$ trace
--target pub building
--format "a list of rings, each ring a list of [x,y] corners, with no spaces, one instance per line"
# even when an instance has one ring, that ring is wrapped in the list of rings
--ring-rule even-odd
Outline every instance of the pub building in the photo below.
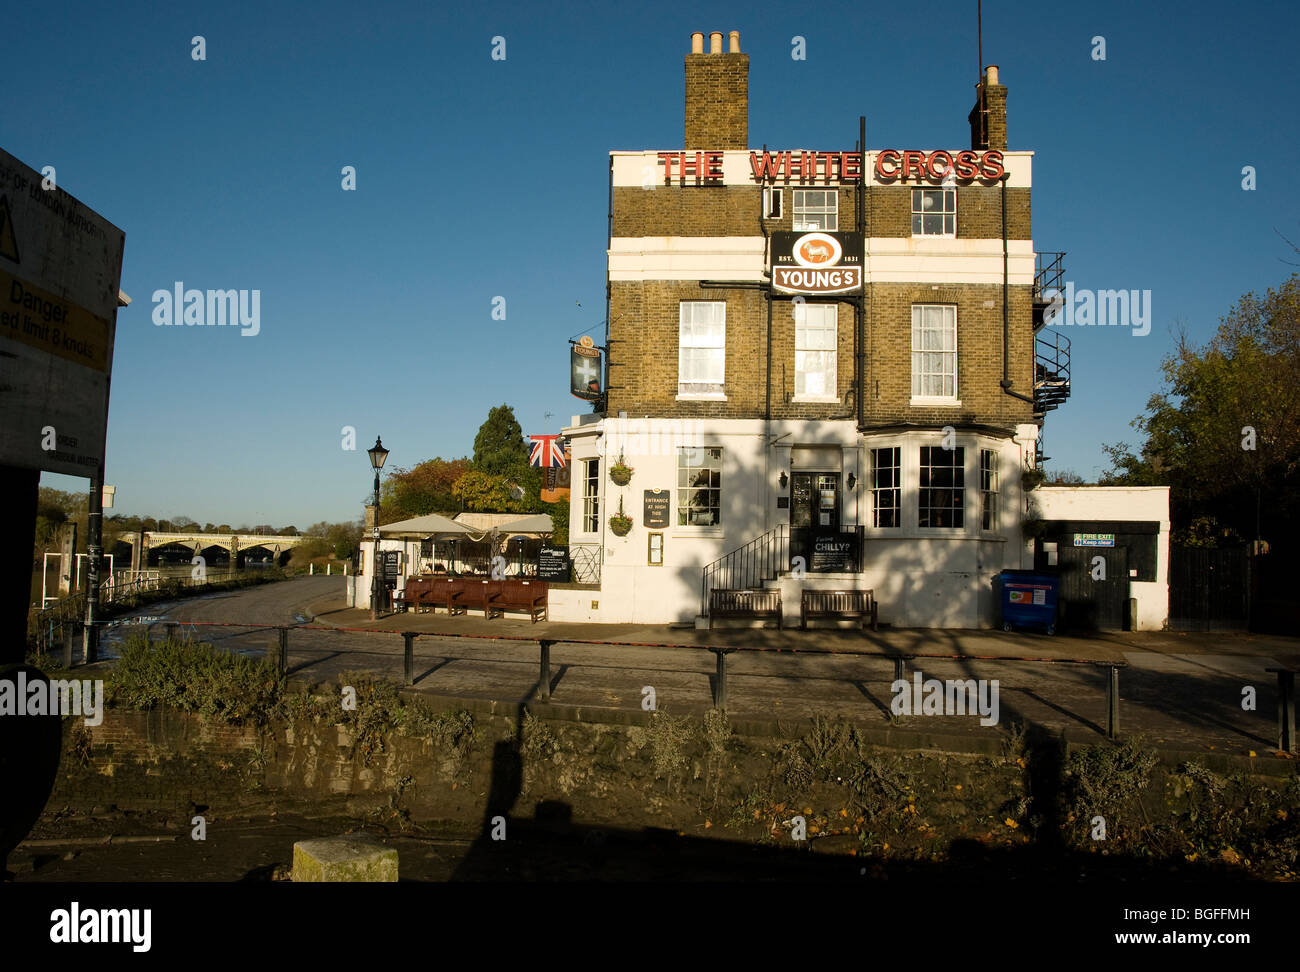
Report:
[[[968,148],[865,147],[863,121],[854,149],[751,148],[748,138],[748,59],[734,30],[724,52],[722,32],[693,34],[685,63],[685,129],[682,147],[611,152],[604,411],[574,417],[564,432],[573,457],[569,544],[578,583],[550,589],[552,620],[707,624],[712,589],[780,591],[784,625],[798,625],[803,588],[874,590],[880,621],[898,626],[976,628],[997,624],[994,579],[1003,568],[1034,568],[1035,542],[1023,528],[1030,496],[1021,476],[1039,467],[1044,417],[1070,395],[1068,341],[1042,322],[1049,289],[1061,284],[1061,254],[1036,254],[1031,232],[1032,151],[1007,149],[1007,90],[991,65],[975,87]],[[1125,519],[1099,491],[1092,500],[1111,522]]]

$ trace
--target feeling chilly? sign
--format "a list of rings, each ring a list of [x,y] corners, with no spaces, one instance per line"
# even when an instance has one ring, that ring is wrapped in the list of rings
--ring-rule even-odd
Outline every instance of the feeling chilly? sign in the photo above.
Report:
[[[93,478],[103,462],[109,389],[125,234],[42,175],[0,149],[0,414],[0,464]]]

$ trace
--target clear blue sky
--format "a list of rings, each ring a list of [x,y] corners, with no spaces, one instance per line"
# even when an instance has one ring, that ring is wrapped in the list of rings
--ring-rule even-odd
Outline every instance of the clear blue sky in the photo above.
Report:
[[[118,487],[116,512],[281,525],[355,518],[372,479],[364,451],[381,432],[393,466],[465,453],[492,404],[512,403],[526,433],[554,432],[585,405],[567,394],[567,338],[603,320],[608,150],[681,147],[684,61],[691,30],[738,29],[750,62],[750,145],[851,149],[864,113],[869,147],[964,147],[977,67],[974,0],[907,9],[858,3],[777,4],[511,4],[488,0],[444,10],[418,3],[14,4],[7,11],[0,145],[34,168],[55,164],[60,184],[127,233],[122,287],[135,301],[119,313],[108,443],[108,481]],[[1203,340],[1242,293],[1279,284],[1300,260],[1274,230],[1300,242],[1297,3],[985,2],[983,51],[1009,89],[1009,147],[1035,150],[1033,232],[1038,250],[1068,250],[1068,275],[1079,287],[1151,290],[1154,322],[1145,339],[1120,328],[1074,329],[1074,397],[1047,422],[1053,463],[1092,478],[1105,467],[1101,443],[1135,439],[1128,424],[1159,385],[1158,366],[1178,321]],[[189,287],[261,290],[261,332],[153,326],[151,294],[178,281]],[[86,481],[44,474],[43,484],[84,491]],[[340,190],[342,166],[357,166],[357,192]],[[342,426],[356,426],[358,451],[340,449]],[[1242,166],[1256,166],[1258,189],[1242,191]],[[807,60],[790,59],[792,36],[806,37]],[[490,59],[492,36],[506,37],[506,61]],[[192,36],[205,37],[207,61],[191,60]],[[1092,60],[1092,36],[1106,37],[1106,61]],[[493,297],[506,297],[507,320],[491,319]]]

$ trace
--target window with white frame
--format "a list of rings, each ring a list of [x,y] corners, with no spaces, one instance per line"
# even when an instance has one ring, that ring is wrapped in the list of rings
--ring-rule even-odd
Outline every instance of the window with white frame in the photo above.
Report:
[[[679,526],[711,526],[720,524],[722,448],[704,448],[678,447],[678,460],[677,509]]]
[[[679,396],[705,395],[719,397],[724,393],[726,303],[719,301],[682,301],[679,306]]]
[[[884,528],[895,528],[901,526],[901,498],[900,457],[901,451],[899,447],[887,447],[871,449],[872,489],[873,497],[872,526]]]
[[[918,524],[922,528],[960,528],[964,526],[964,447],[947,448],[924,446],[920,448],[920,468]]]
[[[912,189],[912,235],[941,236],[955,236],[956,200],[956,189]]]
[[[999,529],[998,508],[998,493],[999,487],[998,474],[997,453],[992,450],[982,449],[980,453],[981,530],[995,530]]]
[[[763,219],[781,219],[783,214],[783,190],[778,187],[766,187],[763,191]]]
[[[912,305],[912,398],[957,400],[957,338],[956,307],[952,305]]]
[[[795,334],[795,398],[826,399],[837,400],[837,304],[808,304],[800,300],[794,304]]]
[[[583,483],[583,532],[592,533],[598,532],[600,527],[599,511],[600,463],[599,458],[585,460]]]
[[[793,189],[792,193],[793,217],[793,230],[797,232],[804,231],[836,231],[838,224],[838,195],[835,189]]]

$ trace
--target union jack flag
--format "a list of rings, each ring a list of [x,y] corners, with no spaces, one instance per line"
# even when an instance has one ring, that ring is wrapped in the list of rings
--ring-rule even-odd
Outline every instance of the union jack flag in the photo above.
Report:
[[[563,436],[557,435],[538,435],[528,436],[533,445],[530,460],[530,466],[539,466],[545,468],[565,466],[563,445],[560,441]]]

